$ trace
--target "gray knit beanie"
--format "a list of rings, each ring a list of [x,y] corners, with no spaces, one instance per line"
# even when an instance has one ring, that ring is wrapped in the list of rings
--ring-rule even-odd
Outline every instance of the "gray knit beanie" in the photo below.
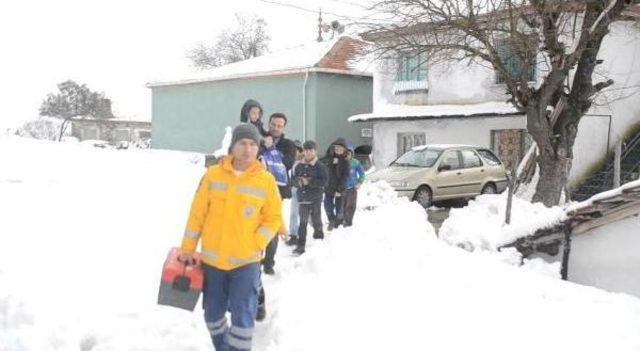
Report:
[[[242,123],[234,128],[232,132],[232,139],[230,147],[232,148],[236,142],[242,139],[249,139],[254,140],[258,145],[261,140],[261,136],[259,131],[254,125],[247,123]]]

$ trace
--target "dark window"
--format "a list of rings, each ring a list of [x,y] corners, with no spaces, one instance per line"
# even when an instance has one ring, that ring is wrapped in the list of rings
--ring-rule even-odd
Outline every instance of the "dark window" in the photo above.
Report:
[[[501,62],[505,65],[509,75],[517,79],[519,79],[523,69],[521,66],[521,62],[509,39],[501,39],[496,42],[496,49],[500,58]],[[535,81],[535,64],[533,63],[526,68],[527,80],[530,81]],[[506,79],[503,73],[497,72],[496,81],[499,85],[505,83]],[[536,53],[532,53],[533,56]]]
[[[424,133],[397,133],[397,155],[398,157],[404,154],[411,149],[416,146],[425,145],[426,143],[426,138]]]
[[[470,150],[462,150],[461,153],[462,153],[463,163],[465,168],[473,168],[482,166],[482,162],[480,158],[474,151]]]

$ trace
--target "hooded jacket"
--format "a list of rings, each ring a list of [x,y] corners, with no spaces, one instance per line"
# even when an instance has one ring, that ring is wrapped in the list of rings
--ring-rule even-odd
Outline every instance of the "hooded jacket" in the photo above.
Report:
[[[355,158],[351,158],[349,161],[350,169],[349,175],[346,184],[345,189],[351,189],[355,188],[356,184],[360,184],[364,183],[365,177],[365,173],[364,168],[360,162],[360,161]]]
[[[342,193],[345,189],[350,170],[350,166],[348,161],[346,158],[346,143],[343,138],[339,138],[333,142],[327,152],[326,159],[329,177],[328,185],[325,189],[326,194],[333,196],[336,192]],[[344,146],[345,152],[341,155],[335,154],[334,147],[336,145]]]
[[[263,125],[262,119],[263,113],[263,109],[259,102],[252,99],[248,99],[244,104],[241,110],[240,121],[244,123],[250,123],[254,125],[258,130],[262,136],[266,136],[267,132]],[[249,111],[254,107],[258,107],[260,110],[260,114],[258,119],[254,122],[251,121],[249,117]]]

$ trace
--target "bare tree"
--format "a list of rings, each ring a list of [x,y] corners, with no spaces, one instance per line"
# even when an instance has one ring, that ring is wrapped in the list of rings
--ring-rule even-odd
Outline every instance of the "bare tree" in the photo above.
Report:
[[[25,123],[13,133],[16,135],[37,139],[52,140],[59,140],[59,133],[61,122],[57,119],[51,119],[44,117],[38,119],[25,122]]]
[[[236,13],[234,26],[226,29],[218,35],[213,46],[209,46],[203,43],[199,43],[187,53],[187,57],[191,60],[193,65],[198,68],[205,69],[211,68],[255,57],[260,56],[267,52],[270,38],[267,32],[267,24],[264,19],[254,15],[249,16],[245,16]]]
[[[622,17],[630,0],[384,0],[375,3],[371,9],[395,20],[395,25],[372,24],[364,38],[375,42],[379,54],[399,52],[421,53],[430,62],[452,63],[461,61],[485,65],[494,69],[500,82],[504,84],[511,103],[526,115],[528,131],[537,144],[539,153],[536,160],[539,167],[539,178],[533,200],[551,206],[558,204],[572,165],[573,149],[580,119],[589,110],[596,94],[615,83],[608,78],[594,82],[593,75],[595,69],[602,61],[597,58],[603,39],[609,31],[609,24]],[[539,67],[537,82],[532,82],[531,67]]]

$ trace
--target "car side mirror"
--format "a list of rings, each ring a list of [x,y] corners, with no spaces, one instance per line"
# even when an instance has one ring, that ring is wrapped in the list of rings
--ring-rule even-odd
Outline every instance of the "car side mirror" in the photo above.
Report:
[[[438,171],[448,171],[452,169],[451,165],[445,164],[438,166]]]

